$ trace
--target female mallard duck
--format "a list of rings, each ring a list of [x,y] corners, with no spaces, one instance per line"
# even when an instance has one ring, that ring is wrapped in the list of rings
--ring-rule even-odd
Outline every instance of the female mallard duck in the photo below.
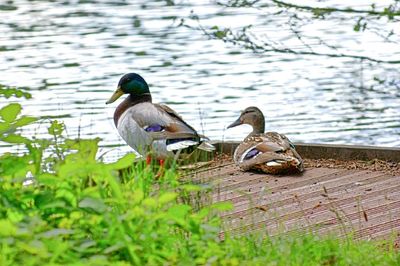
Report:
[[[119,133],[129,146],[142,155],[147,155],[149,151],[159,160],[163,160],[168,157],[172,157],[179,151],[186,148],[196,146],[201,149],[211,151],[215,149],[211,144],[201,141],[202,137],[173,110],[165,105],[152,103],[152,99],[148,85],[144,79],[139,75],[135,73],[130,73],[124,75],[119,81],[117,89],[111,97],[105,104],[109,104],[115,101],[124,94],[130,94],[116,109],[114,115],[114,121]]]
[[[296,151],[294,146],[286,136],[275,132],[270,132],[264,133],[265,125],[265,119],[263,113],[256,107],[248,107],[243,111],[238,119],[227,127],[230,128],[243,124],[247,124],[253,127],[253,131],[239,144],[234,153],[234,161],[243,171],[252,170],[256,170],[271,174],[276,174],[292,172],[300,172],[304,171],[302,158],[300,156]]]

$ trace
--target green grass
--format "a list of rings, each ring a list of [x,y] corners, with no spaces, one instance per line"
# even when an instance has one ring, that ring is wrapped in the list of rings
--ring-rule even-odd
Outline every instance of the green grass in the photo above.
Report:
[[[21,116],[21,107],[17,104],[10,104],[0,110],[0,141],[25,146],[27,151],[21,154],[0,154],[0,265],[232,265],[400,265],[400,255],[390,244],[384,245],[375,242],[344,240],[305,234],[287,235],[271,238],[254,235],[242,237],[226,236],[223,241],[218,237],[223,225],[218,217],[218,212],[230,208],[229,204],[204,204],[204,198],[193,196],[208,194],[201,187],[188,183],[182,184],[174,167],[168,168],[161,177],[156,178],[157,170],[140,162],[133,164],[134,156],[128,154],[115,163],[105,163],[97,160],[98,140],[76,140],[64,138],[64,124],[54,121],[49,125],[49,138],[32,140],[21,135],[20,128],[36,121],[36,118]],[[33,183],[29,185],[23,184],[28,176],[34,176]],[[25,95],[15,88],[10,94]]]

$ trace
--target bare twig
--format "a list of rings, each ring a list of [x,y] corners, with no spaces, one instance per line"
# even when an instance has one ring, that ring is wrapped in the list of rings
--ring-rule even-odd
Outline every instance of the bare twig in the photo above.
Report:
[[[270,0],[274,3],[280,6],[282,6],[288,8],[293,8],[301,10],[311,11],[323,14],[330,13],[338,12],[343,13],[354,13],[370,15],[387,16],[393,17],[400,16],[400,11],[389,10],[389,8],[386,8],[386,9],[382,11],[378,11],[373,9],[369,10],[361,10],[350,8],[341,8],[325,7],[321,8],[301,5],[299,5],[278,0]]]
[[[214,39],[222,39],[223,41],[241,45],[243,48],[251,50],[257,53],[266,53],[273,52],[278,53],[300,55],[323,56],[333,58],[346,58],[364,60],[377,63],[394,64],[400,64],[400,60],[384,60],[373,58],[368,56],[348,54],[344,53],[323,53],[311,51],[297,51],[290,48],[279,48],[265,42],[261,46],[252,41],[244,29],[240,33],[235,35],[231,30],[230,33],[232,35],[227,34],[223,37],[214,35],[216,34],[208,31],[200,26],[200,28],[209,38]]]

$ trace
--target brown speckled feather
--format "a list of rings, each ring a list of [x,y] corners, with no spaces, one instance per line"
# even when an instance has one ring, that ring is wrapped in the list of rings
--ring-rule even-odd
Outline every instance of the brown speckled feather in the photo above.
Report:
[[[266,173],[277,174],[287,172],[294,172],[303,171],[303,163],[302,159],[291,145],[286,136],[275,132],[266,133],[248,137],[239,145],[235,151],[234,160],[239,167],[244,171],[251,170],[258,170]],[[258,150],[260,154],[250,159],[245,160],[244,158],[247,152],[248,152],[254,149]],[[268,165],[267,162],[279,161],[279,165]]]
[[[274,132],[268,132],[266,133],[258,132],[264,129],[264,118],[262,113],[257,107],[250,107],[243,111],[239,119],[233,123],[233,127],[245,123],[253,126],[253,132],[243,140],[236,149],[233,158],[235,162],[243,171],[254,170],[260,171],[271,174],[276,174],[292,172],[301,172],[304,170],[303,161],[299,154],[296,151],[294,146],[285,135]]]

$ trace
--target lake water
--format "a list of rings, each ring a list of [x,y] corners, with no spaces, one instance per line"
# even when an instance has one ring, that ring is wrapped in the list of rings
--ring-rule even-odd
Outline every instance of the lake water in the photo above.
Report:
[[[178,26],[180,18],[189,16],[192,12],[199,16],[203,26],[238,27],[253,24],[255,33],[279,46],[283,43],[298,49],[307,49],[305,42],[316,52],[333,52],[320,43],[319,37],[331,45],[338,46],[340,52],[368,56],[385,60],[400,60],[398,22],[388,23],[384,17],[367,25],[377,29],[360,33],[352,30],[357,19],[347,17],[339,21],[303,21],[302,33],[305,39],[300,41],[290,30],[287,15],[275,15],[274,9],[240,8],[225,8],[210,1],[176,1],[178,5],[168,5],[168,1],[103,0],[67,1],[47,1],[9,0],[0,3],[0,84],[11,86],[29,87],[34,98],[30,100],[16,100],[24,105],[24,114],[53,117],[66,122],[68,137],[100,137],[102,149],[113,156],[129,151],[114,127],[112,116],[117,103],[104,105],[115,89],[120,77],[126,72],[136,72],[142,75],[149,84],[155,102],[166,103],[197,129],[214,140],[241,140],[250,130],[247,125],[226,131],[226,126],[236,119],[242,109],[251,105],[257,105],[266,115],[266,129],[287,134],[295,142],[332,143],[390,146],[400,146],[400,65],[380,64],[348,58],[335,58],[269,53],[258,54],[219,40],[210,40],[199,30]],[[45,123],[28,127],[26,135],[40,135],[46,132]],[[394,28],[394,34],[387,42],[380,36]],[[334,1],[325,1],[317,4],[340,6]],[[195,21],[185,20],[191,26],[198,26]],[[0,106],[4,106],[9,100],[1,99]],[[375,78],[387,80],[380,84]],[[354,5],[358,8],[365,8],[369,6]],[[9,149],[3,145],[1,151]],[[389,2],[375,1],[381,4]]]

